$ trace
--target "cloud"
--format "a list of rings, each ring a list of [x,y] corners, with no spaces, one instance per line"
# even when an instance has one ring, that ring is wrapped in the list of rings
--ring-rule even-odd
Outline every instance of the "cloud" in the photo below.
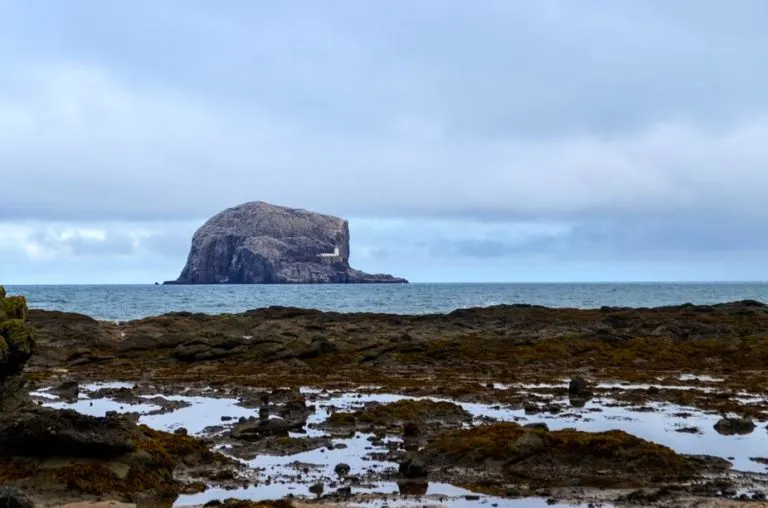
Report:
[[[768,18],[768,3],[753,0],[727,6],[718,1],[653,0],[622,4],[606,0],[519,2],[484,1],[408,2],[400,0],[371,5],[347,0],[301,4],[187,1],[110,3],[93,0],[35,8],[35,2],[12,0],[0,3],[0,17],[10,21],[0,35],[0,60],[5,71],[0,79],[0,221],[13,225],[14,252],[38,259],[174,257],[181,268],[193,229],[210,215],[237,203],[259,199],[353,218],[353,256],[376,267],[402,260],[463,259],[473,263],[532,256],[552,262],[598,258],[640,262],[766,252],[759,232],[768,212],[763,204],[767,173],[768,95],[764,88],[768,37],[759,21]],[[88,234],[97,227],[104,237]]]

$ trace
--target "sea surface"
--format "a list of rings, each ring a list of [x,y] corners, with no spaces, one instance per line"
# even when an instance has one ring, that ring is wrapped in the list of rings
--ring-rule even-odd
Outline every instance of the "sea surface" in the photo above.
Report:
[[[177,311],[199,312],[212,314],[233,313],[270,306],[288,306],[345,312],[376,312],[406,314],[445,313],[460,308],[522,303],[556,307],[595,308],[603,306],[648,307],[689,303],[704,304],[750,299],[768,303],[768,283],[640,283],[612,284],[604,283],[582,284],[499,284],[483,283],[427,284],[414,283],[408,284],[340,285],[207,285],[201,286],[157,285],[65,285],[5,286],[9,294],[23,294],[32,308],[83,313],[97,319],[122,321]]]

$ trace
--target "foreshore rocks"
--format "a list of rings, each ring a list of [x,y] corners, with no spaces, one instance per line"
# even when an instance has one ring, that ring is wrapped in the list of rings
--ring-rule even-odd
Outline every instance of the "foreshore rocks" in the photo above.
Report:
[[[483,490],[482,484],[502,485],[523,483],[536,487],[576,486],[581,487],[635,487],[660,486],[672,481],[677,482],[691,481],[709,472],[727,469],[731,463],[719,458],[680,455],[668,448],[644,440],[618,430],[595,433],[572,430],[548,431],[535,428],[526,428],[514,423],[497,423],[444,434],[402,465],[400,471],[407,477],[415,477],[414,468],[423,476],[434,470],[437,480],[477,484],[477,490]]]
[[[299,209],[284,207],[257,201],[242,204],[225,210],[214,216],[195,232],[186,264],[177,280],[165,284],[294,284],[343,283],[406,283],[405,279],[383,274],[368,274],[350,267],[349,225],[347,221],[340,218]]]
[[[638,373],[656,370],[698,370],[701,365],[712,371],[726,372],[733,369],[764,368],[768,348],[763,339],[768,333],[768,306],[750,301],[707,306],[687,305],[649,309],[562,309],[523,305],[513,305],[459,310],[445,315],[402,315],[324,312],[307,309],[272,307],[236,314],[214,315],[178,312],[123,323],[99,322],[84,316],[36,310],[30,311],[30,321],[38,330],[38,352],[31,362],[36,371],[61,366],[96,375],[121,374],[131,379],[146,376],[147,369],[182,380],[200,376],[188,366],[221,366],[205,370],[209,380],[270,378],[282,382],[298,375],[305,381],[317,378],[363,379],[400,378],[406,373],[458,372],[516,379],[524,372],[535,373],[543,368],[575,378],[569,392],[575,406],[587,400],[590,389],[580,378],[584,372],[570,370],[575,366],[584,365],[611,371]]]
[[[101,417],[88,416],[71,410],[58,410],[40,407],[31,402],[23,372],[27,362],[35,351],[37,332],[28,320],[29,314],[25,299],[20,296],[6,296],[5,289],[0,289],[0,484],[20,488],[35,497],[46,499],[51,496],[58,501],[69,498],[79,499],[83,494],[132,500],[148,495],[154,499],[174,497],[182,490],[183,484],[174,478],[174,470],[181,465],[189,472],[197,467],[211,467],[231,460],[209,450],[207,445],[195,438],[155,431],[118,415]],[[78,383],[70,380],[59,385],[54,391],[67,399],[77,399]],[[54,312],[58,333],[65,333],[71,315]],[[25,495],[8,490],[6,500],[13,506],[24,506]],[[77,337],[68,337],[71,345],[95,344],[79,336],[80,327],[73,327]],[[46,336],[47,347],[62,349],[63,345],[50,342],[52,337]],[[60,360],[73,358],[70,352],[56,357]],[[76,318],[77,322],[93,324],[93,320]]]

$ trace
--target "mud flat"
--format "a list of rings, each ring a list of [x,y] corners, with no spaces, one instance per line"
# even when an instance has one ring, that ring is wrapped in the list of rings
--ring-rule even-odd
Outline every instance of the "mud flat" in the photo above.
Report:
[[[148,506],[234,506],[322,504],[344,506],[693,506],[762,505],[768,490],[768,442],[766,392],[768,372],[768,306],[748,301],[712,306],[582,310],[513,306],[460,310],[447,315],[419,316],[326,313],[300,309],[272,308],[221,316],[179,313],[123,323],[99,322],[82,315],[31,310],[28,321],[37,329],[37,347],[26,368],[32,400],[44,410],[64,410],[97,418],[120,418],[152,435],[189,439],[191,450],[203,445],[211,460],[200,460],[201,452],[176,455],[164,496],[153,495],[164,486],[152,483],[144,492],[115,489],[113,485],[66,485],[61,493],[69,501],[113,501]],[[24,488],[29,497],[52,507],[54,492],[18,476],[5,482]]]

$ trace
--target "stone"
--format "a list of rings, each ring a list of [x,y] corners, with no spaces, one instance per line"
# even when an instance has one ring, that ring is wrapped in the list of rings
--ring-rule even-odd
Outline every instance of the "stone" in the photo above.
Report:
[[[29,403],[28,393],[25,389],[25,383],[21,375],[25,365],[32,355],[37,337],[35,330],[28,322],[29,313],[26,300],[23,296],[7,296],[4,288],[0,287],[0,412],[9,412]]]
[[[68,401],[73,401],[78,399],[79,391],[79,383],[76,381],[66,381],[55,387],[50,390],[51,393],[55,394]]]
[[[256,441],[268,436],[288,436],[290,431],[301,430],[304,422],[290,422],[280,418],[266,419],[268,420],[258,419],[247,420],[238,424],[230,431],[231,438],[249,441]]]
[[[255,201],[227,209],[214,216],[195,232],[186,264],[177,280],[164,284],[244,284],[317,283],[407,283],[407,280],[384,274],[368,274],[350,267],[349,227],[347,221],[337,217]]]
[[[0,456],[35,457],[41,458],[54,457],[70,457],[109,458],[133,451],[135,447],[131,439],[131,426],[122,417],[94,417],[78,413],[73,410],[57,410],[32,406],[11,415],[4,415],[0,422]]]
[[[719,433],[723,435],[743,435],[753,432],[756,426],[752,420],[747,418],[723,418],[714,425],[714,429]]]
[[[17,488],[10,486],[2,486],[0,489],[0,508],[35,508],[35,505],[29,497]]]
[[[406,478],[422,478],[427,477],[427,469],[425,463],[420,459],[415,458],[413,459],[407,459],[399,465],[399,473]]]
[[[335,466],[334,471],[338,476],[342,476],[343,477],[349,475],[351,469],[349,465],[344,463],[340,463]]]
[[[590,395],[589,386],[586,380],[580,377],[576,377],[570,380],[569,387],[569,395],[574,396],[582,397],[586,397]]]

